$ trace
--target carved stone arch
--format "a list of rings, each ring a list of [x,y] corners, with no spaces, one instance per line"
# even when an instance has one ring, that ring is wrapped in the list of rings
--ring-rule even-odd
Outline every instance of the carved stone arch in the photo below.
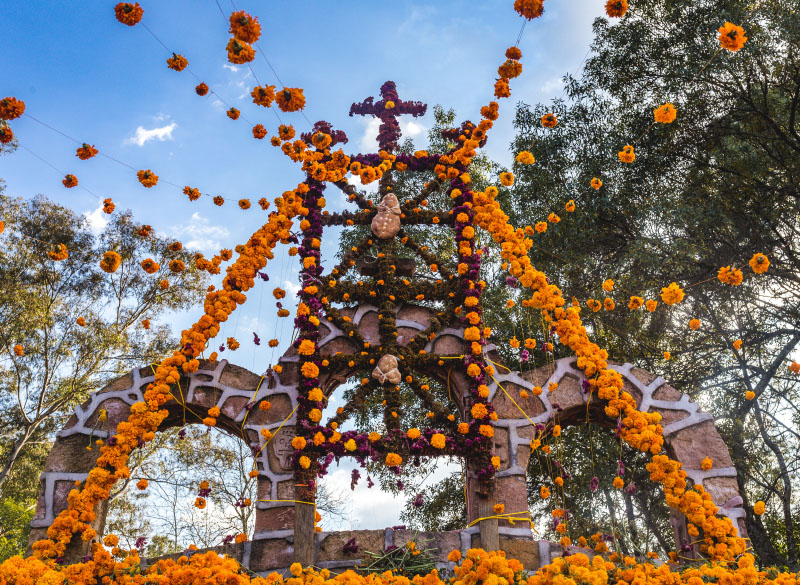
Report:
[[[498,492],[507,510],[527,509],[526,470],[531,451],[529,445],[535,431],[531,423],[544,425],[553,420],[558,406],[558,423],[563,426],[584,423],[588,413],[592,421],[610,426],[614,424],[602,410],[602,401],[592,398],[599,408],[586,409],[590,395],[583,390],[584,373],[575,367],[576,357],[558,359],[553,364],[522,373],[501,369],[490,386],[490,398],[498,414],[495,447],[501,459],[501,468],[497,475]],[[680,462],[688,477],[696,485],[701,483],[719,509],[719,514],[729,518],[741,536],[746,537],[745,513],[736,478],[736,471],[726,445],[716,429],[713,418],[685,395],[668,385],[665,380],[629,363],[608,366],[623,376],[625,392],[633,396],[640,411],[659,412],[662,416],[665,452],[672,458]],[[673,509],[671,520],[678,548],[692,541],[688,536],[685,517]],[[558,547],[549,547],[540,540],[540,561],[545,564],[551,555],[560,554]],[[701,461],[706,455],[713,460],[713,468],[702,470]],[[531,391],[536,386],[542,387],[542,395],[536,396]],[[552,393],[547,389],[551,383],[559,384]],[[527,390],[528,398],[520,398],[520,390]]]

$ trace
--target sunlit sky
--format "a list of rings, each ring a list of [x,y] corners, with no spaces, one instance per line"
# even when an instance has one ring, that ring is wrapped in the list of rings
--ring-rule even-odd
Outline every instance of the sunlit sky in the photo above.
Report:
[[[424,147],[435,103],[454,108],[459,120],[479,118],[479,107],[491,99],[496,72],[506,48],[515,43],[523,20],[513,11],[513,0],[361,2],[277,2],[237,0],[235,6],[259,17],[263,30],[259,54],[250,68],[228,64],[225,49],[231,0],[139,0],[145,11],[143,21],[168,48],[189,58],[189,68],[218,95],[196,96],[193,73],[169,71],[164,61],[171,55],[143,26],[127,27],[115,21],[112,0],[71,2],[28,0],[0,3],[2,61],[0,94],[24,99],[29,115],[135,169],[151,169],[162,179],[156,187],[144,190],[131,169],[101,156],[82,162],[75,157],[75,143],[26,116],[11,123],[21,147],[14,155],[0,157],[0,176],[6,183],[6,195],[27,198],[42,194],[89,217],[96,229],[103,225],[100,200],[111,196],[119,209],[131,209],[136,220],[209,255],[244,242],[267,218],[257,206],[242,212],[234,203],[240,198],[273,198],[302,180],[300,169],[266,141],[253,140],[250,125],[262,122],[273,135],[278,123],[275,113],[253,104],[248,91],[259,82],[303,88],[308,102],[304,113],[312,122],[323,118],[349,135],[348,153],[374,151],[376,125],[361,117],[348,118],[349,104],[377,94],[382,82],[395,80],[401,97],[430,104],[426,117],[401,122],[405,134]],[[524,70],[521,78],[512,81],[512,97],[501,104],[501,116],[490,136],[486,151],[494,159],[509,166],[514,104],[543,102],[562,94],[562,76],[579,68],[591,40],[591,22],[603,12],[603,0],[548,0],[544,16],[527,25],[521,39]],[[268,267],[270,282],[250,292],[250,301],[226,323],[219,337],[236,336],[243,344],[236,354],[221,356],[259,373],[276,361],[291,337],[291,319],[276,319],[271,290],[276,284],[297,291],[296,263],[280,255]],[[397,524],[401,504],[372,490],[367,498],[353,498],[348,527],[369,528]],[[226,206],[216,208],[208,197],[193,203],[167,182],[198,187],[203,193],[225,196]],[[200,316],[199,308],[171,319],[176,334]],[[264,340],[278,336],[284,344],[276,350],[252,345],[253,331]],[[309,128],[303,115],[278,113],[301,132]],[[65,173],[75,173],[82,187],[68,190],[60,184]],[[332,187],[327,198],[331,211],[342,207],[345,200]],[[349,468],[332,474],[332,483],[349,486]],[[242,117],[234,122],[224,115],[228,105],[241,109]],[[335,236],[327,241],[329,252],[335,244]]]

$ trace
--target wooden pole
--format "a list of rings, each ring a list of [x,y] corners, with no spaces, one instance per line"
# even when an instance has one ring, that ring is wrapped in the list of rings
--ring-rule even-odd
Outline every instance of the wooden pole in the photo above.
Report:
[[[301,564],[304,568],[314,564],[315,516],[315,507],[309,503],[295,502],[294,548],[294,561]]]
[[[487,551],[500,550],[498,520],[495,518],[481,520],[479,524],[481,548]],[[492,492],[488,497],[478,494],[478,512],[479,518],[488,518],[496,515],[494,509],[495,499]]]

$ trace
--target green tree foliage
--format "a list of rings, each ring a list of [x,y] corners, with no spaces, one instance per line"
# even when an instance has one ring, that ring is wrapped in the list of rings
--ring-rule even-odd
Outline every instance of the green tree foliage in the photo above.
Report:
[[[800,340],[800,133],[797,126],[800,101],[800,16],[793,1],[781,0],[742,3],[719,0],[683,1],[636,2],[622,21],[596,20],[592,52],[579,78],[567,78],[564,98],[547,105],[517,107],[514,153],[529,149],[537,159],[535,166],[514,168],[518,179],[508,211],[518,227],[544,220],[553,211],[564,218],[535,239],[534,262],[570,297],[579,300],[593,339],[610,351],[612,360],[631,361],[660,373],[714,414],[736,465],[740,490],[744,494],[749,536],[762,563],[797,567],[800,505],[797,497],[800,382],[787,368],[792,358],[797,360]],[[686,300],[670,310],[661,303],[654,313],[626,308],[630,295],[659,300],[660,289],[674,280],[686,288]],[[716,29],[726,21],[744,24],[749,41],[739,53],[719,52]],[[730,265],[744,269],[744,284],[733,288],[716,280],[718,268]],[[673,123],[652,125],[654,108],[667,101],[676,104],[679,118]],[[767,253],[773,265],[765,276],[754,275],[746,265],[755,252]],[[591,312],[585,300],[614,298],[616,310]],[[623,165],[616,156],[625,144],[636,144],[636,161]],[[560,121],[555,129],[542,128],[539,118],[552,110]],[[768,503],[763,519],[752,514],[752,506],[758,499]],[[608,277],[617,281],[613,293],[605,293],[599,285]],[[578,208],[574,214],[563,213],[564,204],[574,198]],[[687,325],[691,318],[701,319],[701,329],[692,332]],[[588,185],[594,176],[604,181],[598,191]],[[741,351],[731,349],[736,339],[744,340]],[[674,359],[665,363],[662,352],[670,351]],[[745,400],[745,391],[755,392],[756,400]]]
[[[0,194],[0,216],[6,224],[0,239],[0,356],[0,501],[12,500],[29,513],[35,505],[39,477],[53,434],[65,423],[73,408],[112,378],[143,363],[157,361],[174,345],[167,325],[156,326],[157,320],[169,312],[195,304],[201,299],[206,279],[193,267],[189,250],[169,251],[170,241],[154,235],[142,236],[130,213],[115,213],[99,235],[93,234],[84,218],[42,196],[27,200],[9,198]],[[99,259],[106,250],[116,250],[123,259],[117,272],[108,275],[99,268]],[[54,262],[46,254],[62,243],[69,251],[68,259]],[[148,257],[162,265],[157,274],[146,274],[139,264]],[[175,258],[184,262],[188,269],[177,274],[169,271],[168,263]],[[149,331],[141,324],[146,318],[155,324]],[[25,348],[22,357],[13,352],[16,344]],[[171,284],[165,291],[158,284],[165,278]],[[81,316],[86,325],[77,324]]]

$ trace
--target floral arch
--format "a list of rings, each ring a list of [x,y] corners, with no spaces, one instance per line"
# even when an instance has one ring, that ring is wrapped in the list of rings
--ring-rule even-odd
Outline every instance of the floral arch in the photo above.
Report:
[[[306,507],[299,500],[294,474],[298,372],[299,356],[293,347],[279,361],[281,373],[260,376],[225,361],[203,361],[196,372],[180,377],[179,390],[160,429],[192,423],[217,413],[215,425],[246,440],[256,455],[258,478],[255,530],[252,541],[219,548],[255,572],[287,568],[295,558],[298,528],[295,515]],[[485,354],[499,368],[490,385],[489,401],[499,415],[491,453],[500,459],[495,488],[488,498],[477,477],[470,477],[467,493],[469,522],[478,522],[459,531],[421,535],[436,550],[442,567],[447,565],[447,554],[454,549],[465,550],[480,545],[482,538],[493,538],[531,569],[547,564],[562,551],[557,543],[535,540],[527,519],[526,471],[533,437],[546,437],[555,422],[563,426],[585,422],[589,411],[593,421],[613,425],[601,408],[586,408],[592,394],[585,392],[584,374],[575,367],[576,358],[563,358],[545,366],[524,372],[507,371],[501,364],[491,344]],[[728,517],[745,537],[744,516],[730,455],[710,416],[660,378],[629,364],[610,366],[624,378],[624,390],[634,397],[640,410],[662,414],[666,453],[681,463],[689,478],[709,492],[721,515]],[[79,407],[58,435],[41,478],[40,495],[29,542],[45,537],[47,527],[67,505],[67,497],[75,482],[82,482],[94,467],[100,450],[87,450],[93,439],[108,439],[111,430],[127,420],[132,405],[142,400],[142,393],[153,378],[152,367],[134,370],[109,384]],[[356,537],[363,550],[379,551],[385,546],[405,543],[412,537],[407,531],[383,530],[317,533],[312,540],[313,564],[337,569],[357,564],[361,559],[358,553],[342,553],[342,543]],[[399,308],[397,323],[408,339],[430,327],[431,311],[417,305]],[[352,342],[350,336],[330,323],[321,325],[320,354],[330,356],[347,351]],[[463,329],[443,327],[425,347],[440,354],[464,351]],[[366,304],[349,315],[365,340],[378,336],[377,308]],[[463,410],[469,381],[457,367],[449,367],[451,388]],[[671,517],[678,549],[690,547],[686,517],[674,509]],[[348,376],[347,367],[320,380],[327,396]],[[85,555],[91,543],[74,538],[64,558],[77,559]],[[513,523],[501,517],[480,521],[495,502],[503,502]],[[99,504],[93,528],[103,535],[106,502]],[[702,470],[702,457],[713,457],[714,468]],[[447,375],[441,367],[433,366],[431,376]],[[257,406],[266,401],[271,405],[267,411]]]

